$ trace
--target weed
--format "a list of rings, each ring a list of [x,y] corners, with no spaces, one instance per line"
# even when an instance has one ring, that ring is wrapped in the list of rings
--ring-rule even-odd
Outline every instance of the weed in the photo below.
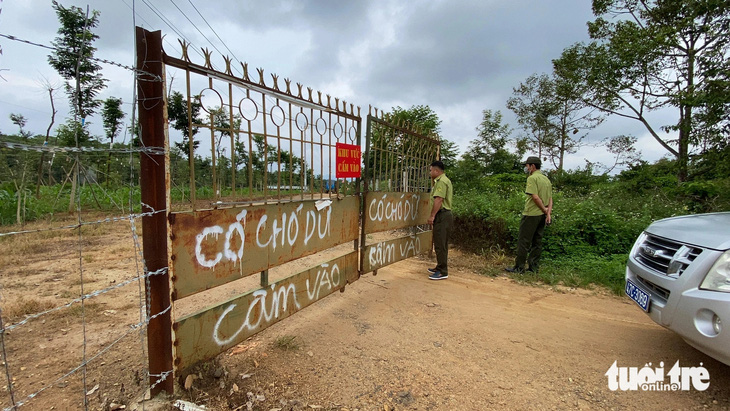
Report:
[[[21,296],[19,299],[14,302],[10,303],[2,309],[3,314],[9,321],[14,322],[19,320],[24,317],[46,311],[54,307],[53,303],[46,301],[33,298],[26,298]]]
[[[290,335],[286,335],[279,337],[275,340],[274,345],[277,348],[281,349],[285,351],[290,351],[299,349],[300,345],[296,340],[295,342],[296,336]]]

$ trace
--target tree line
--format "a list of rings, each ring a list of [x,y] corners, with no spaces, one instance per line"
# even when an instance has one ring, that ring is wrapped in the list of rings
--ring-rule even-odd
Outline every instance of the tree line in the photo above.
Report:
[[[592,0],[594,19],[588,23],[589,41],[569,45],[553,62],[553,72],[532,74],[515,86],[505,106],[517,116],[514,128],[505,122],[501,111],[484,110],[473,140],[462,155],[454,142],[441,138],[440,159],[464,181],[496,174],[518,172],[520,159],[528,152],[538,154],[558,172],[565,172],[565,156],[577,152],[590,132],[610,117],[624,117],[640,123],[670,156],[671,172],[681,184],[702,175],[709,178],[728,175],[723,161],[730,152],[730,0]],[[139,127],[126,127],[122,98],[97,99],[108,83],[94,57],[99,11],[86,12],[78,7],[65,7],[53,1],[60,26],[47,62],[63,77],[63,86],[44,84],[53,111],[45,135],[34,135],[27,131],[27,119],[20,113],[10,113],[10,120],[19,128],[16,134],[2,136],[6,140],[38,145],[106,148],[120,148],[119,135],[126,131],[136,142]],[[231,138],[229,130],[239,129],[241,118],[222,107],[207,107],[215,134],[215,159],[195,153],[191,162],[190,137],[194,151],[199,145],[198,128],[187,123],[200,124],[201,96],[192,96],[190,103],[179,91],[168,94],[168,113],[171,127],[183,136],[171,149],[173,180],[182,187],[188,184],[190,163],[196,168],[196,179],[200,185],[230,186],[233,174],[239,187],[265,185],[264,176],[302,186],[312,171],[306,160],[272,145],[260,134],[234,142],[234,148],[222,144]],[[45,153],[19,152],[0,150],[3,197],[15,196],[18,218],[28,195],[41,196],[41,186],[70,185],[69,212],[73,208],[79,183],[134,184],[136,160],[110,153],[85,154],[80,165],[76,156],[56,156]],[[610,173],[619,167],[634,171],[646,165],[635,147],[636,135],[608,136],[601,142],[614,159],[610,164],[587,163],[586,169],[594,173]],[[441,134],[439,116],[426,105],[415,105],[408,109],[396,107],[388,114],[391,121],[415,124],[424,135]],[[56,125],[55,94],[62,87],[72,111],[63,123]],[[674,110],[677,120],[658,124],[650,114],[659,110]],[[89,129],[89,119],[100,114],[105,136],[93,136]],[[281,162],[281,171],[271,166]]]

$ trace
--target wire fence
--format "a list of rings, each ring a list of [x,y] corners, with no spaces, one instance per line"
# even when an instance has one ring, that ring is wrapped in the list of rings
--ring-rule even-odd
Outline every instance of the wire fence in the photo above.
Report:
[[[188,44],[181,42],[181,58],[163,57],[168,70],[161,76],[101,58],[95,61],[126,69],[132,82],[163,83],[168,95],[162,98],[134,94],[132,114],[122,144],[103,144],[92,138],[80,144],[81,130],[75,130],[72,139],[24,136],[4,137],[0,144],[0,173],[9,179],[0,186],[0,267],[0,346],[6,383],[0,405],[6,411],[20,408],[47,409],[50,404],[62,409],[103,409],[140,402],[156,386],[173,378],[173,369],[150,372],[149,342],[159,336],[149,334],[149,323],[172,312],[171,304],[151,311],[150,283],[169,273],[167,266],[150,271],[144,257],[139,222],[147,218],[179,211],[338,197],[360,193],[356,179],[337,179],[335,161],[338,144],[360,145],[361,120],[359,108],[311,89],[257,69],[258,80],[243,62],[240,76],[233,75],[229,58],[222,73],[213,69],[210,53],[204,51],[205,64],[195,65],[188,57]],[[369,190],[422,194],[428,187],[427,158],[438,146],[437,138],[418,139],[416,130],[375,118]],[[170,206],[161,209],[142,203],[140,157],[148,158],[169,157]],[[169,118],[169,147],[145,147],[137,136],[145,134],[144,126],[135,120],[136,107],[153,108],[167,101]],[[53,48],[0,33],[3,38],[35,47]],[[181,86],[174,82],[177,75],[185,78]],[[409,207],[418,201],[404,200]]]
[[[77,129],[71,142],[63,142],[58,137],[6,136],[0,142],[0,171],[4,180],[0,187],[0,241],[2,274],[0,278],[0,348],[5,382],[0,403],[1,409],[109,409],[116,405],[144,404],[143,399],[155,386],[172,377],[172,369],[155,374],[149,373],[148,326],[155,318],[170,313],[171,305],[156,313],[150,313],[147,289],[151,278],[167,274],[167,267],[149,272],[143,256],[139,221],[169,209],[153,210],[140,201],[139,156],[166,154],[165,147],[142,147],[131,134],[124,144],[102,144],[93,140],[81,145]],[[95,59],[130,71],[130,81],[163,81],[160,77],[109,60]],[[4,38],[33,46],[50,47],[0,34]],[[128,129],[139,132],[133,113]],[[151,104],[142,97],[138,104]]]

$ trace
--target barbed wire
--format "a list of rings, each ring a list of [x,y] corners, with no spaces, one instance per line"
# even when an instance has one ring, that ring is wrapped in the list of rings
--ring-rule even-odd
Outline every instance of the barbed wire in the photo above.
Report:
[[[152,80],[160,82],[163,81],[161,77],[155,74],[151,73],[125,65],[121,63],[115,62],[110,60],[93,57],[89,58],[91,60],[111,65],[135,72],[137,74],[141,74],[152,77]],[[24,39],[11,35],[0,33],[0,37],[6,38],[10,40],[19,42],[43,48],[55,51],[59,50],[58,48],[39,43]]]
[[[0,233],[0,237],[14,235],[46,232],[80,228],[81,226],[95,225],[105,223],[125,221],[133,220],[148,216],[154,215],[158,213],[163,213],[168,211],[168,209],[157,210],[148,212],[133,214],[129,214],[128,216],[118,217],[112,217],[100,220],[79,223],[63,226],[44,229],[28,230],[9,232]]]
[[[91,357],[85,360],[80,364],[51,383],[43,387],[39,390],[27,396],[22,400],[17,402],[14,406],[4,408],[5,411],[15,410],[26,403],[29,400],[31,400],[46,390],[52,387],[64,379],[82,369],[108,351],[126,337],[149,323],[149,321],[159,316],[167,313],[172,308],[169,305],[167,308],[146,321],[131,325],[129,330]],[[148,372],[148,375],[155,377],[157,376],[161,377],[154,383],[153,387],[165,380],[173,371],[172,369],[161,374],[157,374],[153,375]]]
[[[97,152],[110,153],[144,153],[152,155],[163,155],[167,152],[164,147],[123,148],[115,149],[87,147],[65,147],[42,145],[43,146],[34,145],[30,145],[19,143],[4,141],[0,141],[0,146],[11,149],[30,151],[53,153],[93,153]]]
[[[19,322],[0,329],[0,333],[4,333],[26,324],[32,320],[51,313],[64,309],[88,299],[104,294],[125,286],[139,280],[146,279],[155,275],[162,275],[168,273],[168,267],[162,267],[164,268],[135,277],[109,287],[92,292],[77,298],[63,305],[49,309],[45,311],[31,315]],[[147,323],[161,314],[161,312],[153,316],[148,316]]]

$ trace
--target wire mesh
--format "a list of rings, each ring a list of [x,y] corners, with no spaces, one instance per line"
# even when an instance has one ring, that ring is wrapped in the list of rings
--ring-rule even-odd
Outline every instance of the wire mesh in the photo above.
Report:
[[[0,172],[9,179],[0,186],[0,238],[2,275],[0,279],[0,345],[5,382],[0,407],[4,409],[49,409],[49,403],[60,409],[103,409],[111,403],[129,404],[142,398],[153,387],[171,376],[172,370],[150,376],[146,346],[148,324],[158,316],[168,313],[171,307],[153,315],[148,312],[144,284],[152,277],[166,274],[167,268],[147,273],[137,226],[140,219],[169,210],[151,210],[139,201],[139,156],[165,153],[161,147],[140,147],[131,136],[123,138],[126,144],[102,144],[94,139],[79,142],[78,129],[69,142],[53,136],[49,139],[23,135],[2,137],[0,144]],[[129,70],[131,80],[146,74],[145,81],[161,81],[160,76],[154,77],[119,63],[96,59]],[[160,103],[142,98],[141,104]],[[129,129],[134,129],[135,120],[133,115]],[[2,36],[12,40],[20,40],[11,36]]]

